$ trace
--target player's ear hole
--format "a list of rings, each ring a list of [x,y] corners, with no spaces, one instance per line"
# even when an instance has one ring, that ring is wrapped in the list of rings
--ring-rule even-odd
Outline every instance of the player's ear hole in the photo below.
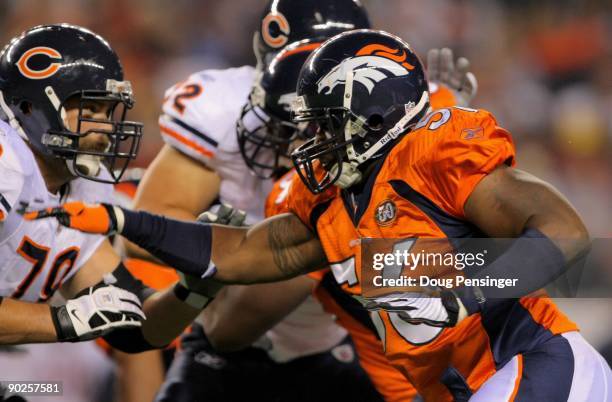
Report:
[[[23,114],[28,115],[32,112],[32,105],[30,102],[26,101],[22,101],[19,105],[19,108]]]
[[[371,130],[377,131],[383,128],[384,119],[382,115],[378,114],[374,114],[370,116],[369,116],[366,122],[368,126]]]

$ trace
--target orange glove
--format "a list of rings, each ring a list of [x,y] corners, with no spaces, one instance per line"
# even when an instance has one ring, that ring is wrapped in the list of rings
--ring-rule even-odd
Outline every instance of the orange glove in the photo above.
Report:
[[[61,225],[87,233],[102,234],[106,235],[117,233],[118,229],[117,216],[123,217],[121,209],[109,204],[86,204],[79,201],[66,203],[60,206],[47,208],[42,210],[34,211],[21,211],[25,220],[31,220],[42,219],[52,217],[56,218]]]

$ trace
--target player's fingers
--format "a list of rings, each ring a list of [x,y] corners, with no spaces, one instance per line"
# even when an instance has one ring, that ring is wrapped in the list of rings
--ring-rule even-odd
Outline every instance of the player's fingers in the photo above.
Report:
[[[56,207],[52,208],[47,208],[43,210],[23,212],[23,216],[25,220],[33,220],[42,219],[50,217],[57,217],[61,215],[65,215],[66,211],[61,207]]]
[[[475,76],[472,72],[467,72],[465,76],[463,83],[463,92],[467,93],[470,97],[474,97],[476,94],[478,89],[478,85],[477,80]]]
[[[230,205],[225,203],[222,203],[216,213],[218,217],[218,223],[226,224],[230,221],[231,217],[234,212],[234,208]]]
[[[440,72],[440,82],[445,83],[449,83],[450,81],[451,75],[454,70],[454,66],[453,53],[450,48],[443,48],[440,52],[440,60],[439,64]]]
[[[41,219],[49,216],[47,210],[43,210],[39,211],[32,211],[26,212],[24,211],[22,215],[25,220],[32,220]]]
[[[456,62],[453,70],[450,75],[450,79],[449,84],[452,88],[458,91],[461,91],[464,84],[465,76],[469,69],[469,61],[465,58],[461,56]]]
[[[246,218],[246,212],[241,210],[235,210],[231,217],[230,222],[229,220],[229,225],[234,226],[243,226],[244,223]]]
[[[463,75],[467,73],[469,71],[470,67],[470,63],[468,59],[464,57],[459,57],[456,63],[456,70],[458,74]]]
[[[432,81],[437,81],[439,78],[439,65],[440,49],[429,49],[427,56],[427,71],[428,79]]]
[[[205,223],[213,223],[217,222],[218,218],[218,217],[215,213],[208,211],[201,213],[197,218],[197,221]]]

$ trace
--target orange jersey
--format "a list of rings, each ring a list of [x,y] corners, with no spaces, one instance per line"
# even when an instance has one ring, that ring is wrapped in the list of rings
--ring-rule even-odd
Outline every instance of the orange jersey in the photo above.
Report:
[[[476,228],[466,221],[463,209],[464,203],[480,180],[500,165],[514,165],[515,151],[510,134],[498,126],[493,116],[486,111],[461,108],[449,108],[434,111],[420,121],[413,131],[403,137],[386,156],[376,163],[372,173],[364,180],[363,189],[352,197],[335,186],[318,195],[311,194],[297,176],[293,179],[287,199],[287,207],[316,232],[331,264],[332,273],[345,292],[359,299],[362,294],[361,248],[363,239],[460,238],[477,235]],[[548,298],[523,298],[509,300],[494,312],[474,314],[453,328],[442,328],[407,323],[396,314],[382,310],[369,313],[385,348],[386,356],[416,387],[419,394],[430,401],[452,401],[451,388],[462,387],[475,391],[511,358],[560,333],[576,330],[576,325],[567,319]]]
[[[383,352],[383,346],[366,310],[354,299],[342,291],[335,281],[329,269],[318,271],[308,275],[318,283],[313,295],[319,300],[326,311],[336,316],[338,324],[345,328],[349,333],[354,343],[361,365],[370,378],[377,390],[387,402],[404,402],[411,401],[416,394],[416,390],[402,374],[390,364]],[[290,186],[295,176],[295,170],[292,170],[276,182],[266,201],[266,217],[288,212],[287,201]]]

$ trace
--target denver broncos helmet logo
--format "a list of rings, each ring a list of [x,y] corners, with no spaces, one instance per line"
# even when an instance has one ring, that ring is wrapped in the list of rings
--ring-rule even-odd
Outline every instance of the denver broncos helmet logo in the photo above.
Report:
[[[263,18],[261,28],[261,34],[264,41],[267,45],[273,48],[279,48],[283,46],[287,43],[290,30],[289,23],[283,14],[277,12],[273,13],[269,13]],[[271,28],[271,23],[276,23],[278,27],[279,32],[273,32]]]
[[[62,55],[56,50],[52,48],[43,46],[39,46],[30,49],[23,53],[16,63],[18,69],[23,76],[30,79],[44,79],[52,76],[58,71],[61,65]],[[42,55],[47,57],[50,63],[45,68],[39,69],[35,69],[28,65],[31,58],[38,55]]]
[[[355,56],[344,60],[318,81],[318,92],[326,95],[331,93],[337,85],[345,83],[347,72],[353,71],[353,80],[360,83],[365,86],[370,95],[375,85],[386,78],[393,76],[397,77],[406,75],[416,67],[406,62],[407,55],[404,49],[394,49],[381,44],[370,44],[357,51]]]

